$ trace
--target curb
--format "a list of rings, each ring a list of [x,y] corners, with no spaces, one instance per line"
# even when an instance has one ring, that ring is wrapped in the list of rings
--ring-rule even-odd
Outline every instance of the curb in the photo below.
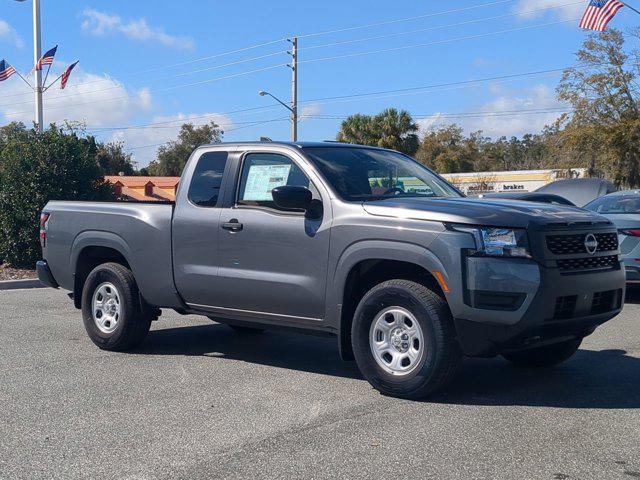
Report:
[[[37,288],[46,288],[38,279],[25,279],[23,280],[16,280],[0,281],[0,290],[32,289]]]

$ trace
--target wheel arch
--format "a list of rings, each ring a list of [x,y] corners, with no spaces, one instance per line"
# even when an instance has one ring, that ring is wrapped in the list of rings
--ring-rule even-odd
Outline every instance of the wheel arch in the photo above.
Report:
[[[72,255],[70,261],[70,267],[74,277],[73,293],[74,295],[74,304],[76,308],[81,308],[81,300],[84,283],[89,273],[97,266],[104,263],[111,262],[118,263],[131,270],[135,275],[134,268],[129,259],[133,257],[126,242],[122,238],[115,234],[107,232],[83,232],[74,240],[72,248]]]
[[[393,279],[403,279],[415,281],[428,287],[446,299],[449,293],[447,283],[449,277],[442,263],[435,254],[423,246],[404,242],[386,241],[365,241],[353,245],[346,250],[338,261],[333,280],[328,305],[338,305],[332,316],[328,311],[328,317],[334,324],[338,332],[340,357],[350,361],[353,357],[351,346],[351,325],[355,308],[364,294],[374,286],[385,281]]]

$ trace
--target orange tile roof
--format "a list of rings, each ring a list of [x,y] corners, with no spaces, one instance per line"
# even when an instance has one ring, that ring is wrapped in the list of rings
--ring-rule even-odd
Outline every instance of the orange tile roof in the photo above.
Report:
[[[152,201],[175,200],[175,191],[180,180],[180,177],[158,177],[130,176],[105,176],[105,180],[118,187],[118,194],[122,197],[140,201]],[[134,190],[135,187],[139,189],[144,186],[144,192]]]
[[[153,177],[149,176],[105,176],[105,179],[112,184],[119,183],[128,187],[139,187],[147,185],[149,183],[159,187],[172,187],[178,184],[180,180],[180,177],[163,177],[157,176]]]

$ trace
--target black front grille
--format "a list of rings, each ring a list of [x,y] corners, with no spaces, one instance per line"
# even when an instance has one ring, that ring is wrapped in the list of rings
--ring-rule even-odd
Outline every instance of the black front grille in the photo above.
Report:
[[[564,320],[573,318],[577,302],[577,295],[559,297],[556,299],[556,303],[553,320]]]
[[[547,247],[554,255],[562,255],[588,253],[585,244],[585,240],[588,233],[583,234],[559,235],[550,235],[546,237]],[[618,248],[618,236],[616,232],[610,233],[602,233],[594,234],[598,243],[597,252],[603,252],[616,251]]]
[[[606,270],[615,268],[618,264],[618,255],[613,256],[593,257],[589,257],[574,259],[568,259],[558,260],[558,266],[562,272],[588,271],[591,270]]]

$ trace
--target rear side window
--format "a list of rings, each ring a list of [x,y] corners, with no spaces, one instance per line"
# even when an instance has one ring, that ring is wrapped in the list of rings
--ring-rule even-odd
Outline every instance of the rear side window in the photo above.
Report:
[[[284,155],[268,153],[254,153],[247,155],[243,164],[238,199],[238,205],[267,207],[280,210],[275,204],[271,192],[274,188],[282,186],[296,186],[310,188],[314,199],[318,199],[319,195],[316,189],[303,172],[294,162]]]
[[[203,207],[214,207],[217,205],[223,176],[228,158],[228,152],[208,152],[201,156],[194,171],[188,194],[189,200],[196,205]]]

